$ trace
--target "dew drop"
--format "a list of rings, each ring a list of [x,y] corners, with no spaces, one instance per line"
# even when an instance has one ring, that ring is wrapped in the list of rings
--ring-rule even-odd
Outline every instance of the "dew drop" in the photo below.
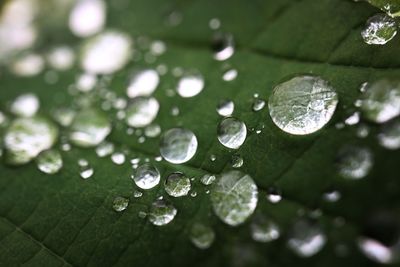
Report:
[[[70,130],[69,138],[71,142],[77,146],[84,147],[91,147],[95,146],[99,144],[108,136],[111,131],[111,124],[106,114],[100,111],[93,109],[84,109],[79,112],[75,117],[71,125]]]
[[[281,191],[277,188],[273,187],[269,187],[271,188],[268,188],[267,199],[269,202],[274,204],[279,203],[282,199],[282,195]]]
[[[6,151],[6,162],[12,165],[19,165],[27,163],[36,157],[39,153],[52,147],[52,146],[56,141],[58,137],[58,128],[50,121],[42,117],[34,116],[36,117],[24,118],[18,118],[11,122],[4,135],[4,147]]]
[[[299,220],[293,225],[288,242],[288,247],[300,257],[310,257],[318,253],[322,249],[326,242],[326,237],[318,225],[314,224],[307,220]]]
[[[254,219],[254,220],[251,225],[251,235],[254,241],[265,243],[273,241],[279,238],[280,236],[280,230],[277,224],[275,223],[271,220],[264,217],[258,216]]]
[[[133,98],[140,96],[148,96],[152,94],[156,89],[159,83],[160,79],[158,74],[156,70],[150,69],[146,69],[144,70],[138,71],[133,74],[130,80],[129,84],[127,88],[127,93],[128,97]]]
[[[366,44],[375,45],[383,45],[392,40],[397,33],[397,26],[396,21],[392,18],[385,14],[377,14],[368,19],[365,28],[362,30],[361,35],[363,39]]]
[[[252,215],[257,205],[258,197],[258,189],[253,179],[249,175],[241,173],[240,171],[229,171],[222,174],[214,185],[213,185],[210,197],[215,214],[225,223],[232,226],[236,226],[245,222],[248,217]]]
[[[145,164],[138,166],[133,177],[133,179],[135,183],[139,188],[144,189],[150,189],[158,185],[160,181],[160,174],[157,168],[151,164],[145,163]]]
[[[231,118],[226,118],[222,120],[217,129],[218,139],[221,144],[228,148],[234,149],[238,149],[242,145],[246,139],[247,133],[247,129],[245,124],[241,121],[235,118],[229,117]]]
[[[143,196],[143,193],[137,190],[136,189],[133,193],[133,195],[135,198],[139,198]]]
[[[91,74],[87,73],[85,73],[78,76],[76,82],[76,88],[81,92],[88,92],[92,90],[96,85],[97,83],[97,79],[96,75]]]
[[[360,113],[358,112],[356,112],[354,113],[345,120],[345,124],[348,125],[355,125],[359,123],[360,119]]]
[[[231,116],[234,111],[234,105],[233,101],[226,99],[225,100],[221,100],[218,104],[216,109],[218,114],[221,116],[226,117]]]
[[[176,90],[178,94],[182,97],[187,98],[193,97],[197,95],[203,90],[204,86],[204,81],[203,77],[199,74],[189,74],[191,75],[186,75],[180,78]]]
[[[167,224],[171,222],[175,217],[177,213],[177,209],[171,204],[165,200],[161,199],[160,199],[153,202],[149,215],[149,221],[154,225],[158,226],[162,226]]]
[[[151,97],[137,97],[139,98],[134,98],[126,110],[126,122],[129,126],[134,127],[144,127],[150,124],[156,117],[158,113],[159,109],[159,102],[155,98]]]
[[[194,133],[189,130],[182,128],[173,128],[163,133],[161,137],[160,146],[160,153],[163,158],[167,161],[174,164],[179,164],[184,163],[190,160],[196,153],[198,145],[197,139]]]
[[[242,167],[244,162],[243,158],[239,155],[238,154],[234,154],[233,156],[232,154],[231,161],[231,166],[234,168],[240,168]]]
[[[371,238],[362,237],[358,239],[357,244],[362,253],[367,257],[372,260],[378,263],[385,264],[390,264],[398,261],[400,252],[399,245],[392,247],[387,246],[380,242],[376,240]]]
[[[204,174],[200,180],[202,184],[206,185],[210,185],[216,180],[216,176],[211,174],[205,174],[205,176]]]
[[[114,144],[105,141],[101,143],[96,147],[96,150],[95,150],[98,157],[105,157],[111,155],[114,151]]]
[[[288,133],[296,135],[304,135],[313,133],[317,131],[327,124],[333,115],[338,102],[338,96],[334,89],[324,80],[321,77],[305,75],[306,76],[297,76],[276,86],[273,91],[268,103],[269,107],[270,115],[273,121],[279,128]]]
[[[36,159],[36,162],[38,169],[44,173],[49,174],[54,174],[58,172],[63,166],[63,161],[60,152],[57,150],[47,150],[42,152],[41,152]]]
[[[126,157],[124,153],[120,152],[116,152],[112,154],[111,157],[112,162],[118,165],[123,165],[121,164],[125,163]]]
[[[212,44],[212,49],[214,53],[214,59],[218,60],[219,61],[223,61],[228,59],[234,54],[235,50],[233,36],[230,34],[223,34],[219,33],[214,36]]]
[[[178,172],[177,172],[170,174],[165,181],[165,190],[168,194],[169,195],[173,197],[177,197],[186,196],[189,192],[191,188],[191,186],[190,179],[182,173]]]
[[[115,197],[113,201],[113,209],[118,212],[120,212],[126,210],[129,204],[129,199],[126,199],[128,198],[117,196],[119,197]]]
[[[255,98],[252,105],[252,110],[255,112],[262,110],[265,106],[266,102],[263,99]]]
[[[202,249],[206,249],[210,247],[214,241],[215,239],[215,233],[212,228],[203,224],[199,223],[194,223],[196,224],[193,224],[190,230],[190,239],[191,241],[197,248]]]
[[[147,126],[146,126],[144,130],[144,133],[146,137],[150,138],[154,138],[160,135],[161,131],[161,127],[157,124],[151,124]]]
[[[325,192],[323,195],[323,199],[328,202],[336,202],[341,198],[341,194],[340,192],[336,190],[332,190],[332,191]]]
[[[34,94],[30,93],[26,93],[19,96],[11,103],[10,110],[14,115],[22,117],[31,117],[36,114],[39,109],[40,105],[40,103],[38,97]]]
[[[106,15],[106,7],[105,3],[101,0],[78,0],[76,4],[71,11],[69,18],[69,27],[72,33],[79,37],[87,37],[96,33],[100,32],[103,28],[105,23]]]
[[[373,166],[373,155],[369,149],[364,147],[352,146],[345,146],[339,150],[337,157],[337,165],[338,171],[341,176],[345,178],[352,179],[359,179],[363,178],[368,175]]]
[[[216,29],[220,28],[221,24],[220,20],[217,18],[213,18],[209,21],[209,25],[210,29],[214,30],[218,30]]]
[[[75,61],[75,54],[71,47],[65,46],[60,46],[52,49],[46,56],[47,61],[50,67],[56,70],[63,71],[70,69],[73,65]]]
[[[399,118],[389,122],[383,126],[379,134],[378,135],[378,140],[381,146],[385,147],[385,148],[393,150],[398,149],[400,148],[400,122]]]
[[[76,111],[72,109],[63,107],[57,109],[52,112],[52,116],[55,121],[59,124],[64,127],[70,126],[76,114]]]
[[[14,60],[10,66],[11,67],[11,71],[16,75],[26,77],[30,77],[38,75],[43,70],[44,66],[44,61],[42,56],[38,54],[32,53],[28,53],[30,54],[24,54],[19,56]]]
[[[231,81],[235,79],[236,79],[236,78],[238,74],[237,70],[235,69],[231,69],[229,70],[228,70],[224,73],[222,78],[223,78],[224,81]]]
[[[91,177],[94,173],[94,169],[89,165],[85,166],[81,166],[80,174],[81,178],[86,180],[87,179]]]

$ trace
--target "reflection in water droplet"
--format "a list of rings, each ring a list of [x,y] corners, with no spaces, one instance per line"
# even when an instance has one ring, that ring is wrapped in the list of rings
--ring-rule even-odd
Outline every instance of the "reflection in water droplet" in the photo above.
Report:
[[[217,129],[218,139],[223,146],[233,149],[237,149],[243,144],[246,139],[247,134],[247,130],[246,125],[242,122],[235,118],[226,118],[222,120]]]
[[[174,164],[179,164],[184,163],[190,160],[195,154],[197,150],[198,144],[197,139],[193,132],[189,130],[182,128],[173,128],[163,133],[161,137],[160,146],[160,153],[163,158],[167,161]]]
[[[108,136],[111,131],[111,124],[106,114],[100,111],[93,109],[84,109],[79,112],[75,117],[71,125],[70,130],[69,138],[72,143],[78,146],[83,147],[91,147],[95,146],[99,144]]]
[[[202,184],[206,185],[210,185],[216,180],[216,176],[211,174],[205,174],[200,180]]]
[[[62,167],[63,165],[63,161],[60,152],[57,150],[48,150],[41,152],[36,159],[36,162],[38,169],[44,173],[49,174],[54,174],[58,172]]]
[[[113,203],[113,209],[118,212],[120,212],[126,210],[129,204],[129,199],[128,199],[124,197],[119,197],[114,198]]]
[[[310,257],[318,253],[322,249],[326,242],[326,238],[324,234],[318,225],[314,224],[307,220],[299,220],[293,225],[289,240],[288,241],[288,245],[291,250],[295,252],[298,256],[303,257]]]
[[[160,181],[160,174],[157,168],[151,164],[145,163],[145,164],[138,166],[132,178],[137,186],[142,189],[150,189],[158,185]]]
[[[11,103],[10,110],[14,115],[24,117],[31,117],[36,114],[39,109],[40,105],[38,97],[34,94],[30,93],[26,93],[21,95],[14,99],[15,100]]]
[[[337,157],[337,163],[338,171],[341,176],[345,178],[354,179],[359,179],[367,176],[373,166],[373,156],[370,150],[367,148],[355,146],[345,146],[339,150]]]
[[[365,27],[361,33],[361,35],[365,43],[372,45],[383,45],[392,40],[397,33],[397,26],[396,21],[392,18],[385,14],[377,14],[368,19]]]
[[[26,163],[33,159],[41,152],[50,148],[56,141],[58,137],[58,129],[52,122],[44,118],[36,116],[37,117],[23,118],[18,118],[11,122],[5,133],[3,143],[4,141],[4,147],[6,151],[6,162],[13,165],[18,165]]]
[[[241,224],[251,215],[252,215],[257,205],[258,197],[258,190],[256,185],[252,178],[248,175],[244,174],[239,171],[230,171],[222,174],[212,188],[211,195],[211,200],[214,212],[222,221],[229,225],[234,226]]]
[[[361,108],[364,116],[368,119],[374,122],[378,123],[382,123],[387,121],[399,115],[400,115],[400,81],[382,79],[372,83],[368,84],[366,91],[363,96]]]
[[[202,249],[206,249],[210,247],[214,241],[215,237],[215,234],[212,228],[208,226],[199,223],[195,223],[191,228],[190,233],[190,239],[191,241],[197,248]]]
[[[214,59],[221,61],[227,60],[229,58],[233,55],[235,51],[233,37],[231,34],[223,34],[219,33],[214,36],[213,44],[212,42],[212,48],[214,52]]]
[[[216,109],[218,114],[224,117],[226,117],[231,116],[234,111],[234,105],[233,101],[229,100],[226,99],[219,102]]]
[[[84,44],[81,52],[82,56],[81,61],[81,65],[84,70],[89,73],[100,74],[110,74],[123,68],[130,58],[132,51],[132,42],[129,36],[123,33],[116,31],[106,31],[87,40]]]
[[[296,135],[304,135],[313,133],[317,131],[327,124],[333,115],[338,102],[338,96],[334,89],[328,83],[328,82],[319,77],[306,75],[304,76],[297,76],[276,86],[268,102],[270,114],[273,121],[279,128],[288,133]]]
[[[160,226],[165,225],[169,223],[173,220],[177,213],[177,209],[171,204],[165,200],[161,199],[160,199],[153,202],[149,215],[149,220],[153,225]]]
[[[191,186],[190,179],[182,173],[178,172],[177,172],[170,174],[165,181],[165,190],[168,194],[169,195],[173,197],[177,197],[186,196],[189,192],[191,188]]]
[[[147,69],[139,71],[138,71],[133,74],[130,81],[127,89],[127,93],[128,97],[133,98],[140,96],[150,96],[156,89],[159,83],[160,79],[158,74],[155,70],[151,69]]]
[[[149,125],[156,117],[158,113],[159,109],[159,103],[155,98],[151,97],[150,98],[144,97],[139,97],[132,100],[131,104],[127,107],[126,112],[126,122],[129,126],[136,127],[143,127]]]
[[[178,83],[176,90],[178,94],[182,97],[186,98],[193,97],[197,95],[203,90],[204,86],[204,80],[202,76],[198,74],[193,74],[195,75],[186,75],[181,78]]]
[[[75,2],[76,4],[71,11],[69,18],[69,27],[73,34],[79,37],[87,37],[96,33],[100,32],[103,28],[105,23],[106,11],[106,7],[105,3],[101,0],[80,0]]]
[[[254,220],[251,225],[251,234],[254,241],[266,243],[266,242],[270,242],[279,238],[280,236],[280,230],[277,224],[276,225],[273,221],[266,218],[265,217],[257,216]]]
[[[380,144],[384,147],[388,149],[394,150],[400,148],[400,121],[399,119],[395,119],[394,121],[389,122],[383,126],[378,136],[378,140]]]

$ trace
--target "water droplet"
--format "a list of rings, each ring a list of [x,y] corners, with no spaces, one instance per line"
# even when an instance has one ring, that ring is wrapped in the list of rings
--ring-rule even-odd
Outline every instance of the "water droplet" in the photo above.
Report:
[[[400,148],[400,120],[398,119],[389,122],[383,126],[379,134],[378,135],[378,140],[380,144],[381,145],[386,148],[389,149],[393,150],[398,149]]]
[[[217,106],[217,113],[221,116],[226,117],[231,116],[234,110],[234,105],[233,101],[229,100],[226,99],[219,102]]]
[[[250,176],[239,171],[230,171],[222,174],[213,186],[211,193],[211,200],[214,212],[222,221],[229,225],[234,226],[241,224],[251,215],[252,215],[257,205],[258,197],[258,190],[256,184]]]
[[[160,181],[160,174],[157,168],[151,164],[145,163],[145,164],[138,166],[133,177],[133,179],[135,183],[139,188],[144,189],[150,189],[158,185]]]
[[[270,242],[279,238],[280,236],[280,230],[277,224],[273,222],[273,221],[266,218],[265,217],[257,216],[254,220],[251,225],[251,234],[254,241],[265,243]]]
[[[129,126],[136,127],[143,127],[149,125],[156,117],[158,113],[159,109],[159,103],[155,98],[151,97],[150,98],[144,97],[140,97],[133,99],[131,103],[128,107],[126,111],[126,121]]]
[[[131,57],[132,49],[132,42],[129,36],[123,33],[116,31],[107,31],[86,40],[82,48],[82,52],[81,65],[84,70],[89,73],[100,74],[110,74],[123,68]]]
[[[105,157],[111,155],[114,151],[114,144],[105,141],[101,143],[96,147],[96,152],[97,156],[101,157]]]
[[[223,78],[224,81],[231,81],[235,79],[236,79],[236,78],[238,74],[237,70],[235,69],[231,69],[229,70],[228,70],[224,73],[222,78]]]
[[[40,105],[40,103],[38,97],[34,94],[30,93],[26,93],[19,96],[11,103],[10,110],[14,115],[24,117],[31,117],[36,114],[39,109]]]
[[[87,179],[91,177],[94,173],[94,169],[89,165],[85,165],[87,166],[81,166],[80,175],[82,179]]]
[[[281,191],[277,188],[273,187],[269,187],[271,188],[268,188],[267,196],[267,200],[271,203],[276,204],[274,203],[279,203],[282,199],[282,195]]]
[[[158,56],[164,54],[167,48],[165,43],[164,42],[160,40],[155,40],[157,41],[152,42],[150,46],[150,52],[154,55]]]
[[[35,158],[39,153],[52,147],[52,146],[56,141],[58,137],[58,128],[51,122],[44,118],[36,116],[37,117],[23,118],[19,118],[12,121],[5,133],[4,138],[4,147],[6,150],[6,155],[7,163],[14,165],[18,165],[26,163]]]
[[[193,198],[197,196],[197,192],[196,191],[192,191],[190,194],[191,198],[192,196]]]
[[[152,224],[157,226],[161,226],[165,225],[169,223],[173,220],[177,213],[177,209],[171,204],[165,200],[161,199],[162,200],[156,200],[152,205],[149,215],[149,220]]]
[[[210,156],[210,161],[214,162],[217,158],[216,155],[212,154]]]
[[[364,177],[368,175],[373,166],[373,156],[370,150],[367,148],[355,146],[345,146],[339,150],[337,158],[337,163],[338,171],[341,176],[345,178],[354,179],[359,179]]]
[[[298,135],[304,135],[313,133],[317,131],[327,124],[333,115],[338,102],[338,96],[334,89],[324,80],[321,77],[305,75],[306,76],[297,76],[276,86],[273,91],[268,103],[269,107],[270,115],[273,121],[279,128],[288,133]]]
[[[65,46],[54,47],[46,56],[47,61],[51,68],[52,68],[56,70],[63,71],[71,68],[73,65],[75,61],[75,54],[71,47]]]
[[[111,124],[106,114],[100,111],[93,109],[84,109],[79,112],[75,117],[71,125],[70,130],[69,138],[72,143],[78,146],[83,147],[91,147],[95,146],[99,144],[108,136],[111,131]]]
[[[76,111],[72,109],[68,108],[58,108],[52,112],[52,116],[55,121],[59,124],[64,127],[70,126],[76,114]]]
[[[182,97],[186,98],[193,97],[197,95],[203,90],[204,86],[204,81],[203,77],[199,74],[192,74],[188,75],[182,76],[178,83],[176,90],[178,94]]]
[[[227,60],[229,58],[233,55],[235,51],[233,37],[231,34],[225,34],[217,33],[214,37],[213,39],[212,48],[214,52],[214,59],[221,61]]]
[[[182,128],[173,128],[163,133],[161,137],[160,146],[160,153],[163,158],[167,161],[174,164],[179,164],[184,163],[190,160],[196,153],[198,145],[197,139],[193,132],[189,130]]]
[[[125,158],[126,160],[125,154],[121,152],[116,152],[112,154],[111,157],[112,162],[118,165],[123,165],[121,164],[125,163]]]
[[[399,256],[398,254],[400,250],[399,245],[393,247],[389,247],[378,241],[371,238],[361,237],[363,238],[359,238],[357,243],[360,250],[370,259],[378,263],[385,264],[389,264],[399,261]]]
[[[252,109],[255,112],[262,110],[265,106],[266,103],[265,102],[263,99],[255,98],[253,102]]]
[[[385,14],[376,14],[367,20],[366,26],[361,33],[361,35],[365,43],[372,45],[381,45],[385,44],[394,38],[397,33],[397,25],[395,20]]]
[[[368,119],[374,122],[378,123],[382,123],[387,121],[399,115],[400,115],[400,82],[389,80],[383,79],[372,83],[368,84],[366,91],[363,96],[361,108],[364,116]]]
[[[341,194],[340,192],[336,190],[332,190],[332,191],[325,192],[323,195],[323,199],[326,201],[331,202],[336,202],[341,198]]]
[[[242,167],[244,162],[242,157],[240,155],[236,154],[234,154],[233,156],[232,154],[231,161],[231,166],[234,168],[240,168]]]
[[[210,29],[215,30],[217,30],[221,25],[221,23],[219,19],[217,18],[213,18],[209,21],[209,25]]]
[[[348,125],[355,125],[359,123],[360,119],[360,114],[359,112],[355,112],[345,120],[345,124]]]
[[[245,124],[241,121],[235,118],[229,117],[231,118],[226,118],[221,121],[217,129],[218,139],[221,144],[228,148],[234,149],[238,149],[242,145],[246,139],[247,133],[247,129]]]
[[[136,189],[133,193],[133,195],[135,198],[139,198],[142,197],[143,193],[137,190]]]
[[[10,66],[11,70],[14,74],[19,76],[30,77],[38,75],[43,69],[44,67],[44,60],[42,56],[38,54],[33,53],[29,53],[27,54],[23,54],[19,56],[14,60]]]
[[[210,185],[216,180],[216,176],[211,174],[205,174],[200,180],[202,184],[206,185]]]
[[[69,18],[69,27],[72,33],[79,37],[87,37],[96,33],[100,32],[103,28],[105,23],[106,11],[106,6],[104,2],[100,0],[81,0],[76,2],[76,4],[71,11]]]
[[[154,138],[160,135],[161,131],[161,127],[157,124],[151,124],[147,126],[146,126],[144,130],[144,133],[146,137],[150,138]]]
[[[155,70],[151,69],[144,69],[146,70],[141,70],[134,73],[131,78],[127,89],[127,93],[128,97],[133,98],[140,96],[150,96],[156,89],[159,83],[160,79],[158,74]]]
[[[58,172],[62,167],[63,165],[63,161],[60,152],[57,150],[48,150],[41,152],[36,159],[36,162],[38,169],[44,173],[49,174],[54,174]]]
[[[326,242],[326,238],[324,234],[318,225],[314,224],[307,220],[299,220],[293,225],[292,229],[288,243],[289,248],[299,256],[302,257],[310,257],[318,253],[322,249]]]
[[[363,124],[362,124],[357,128],[356,135],[357,137],[362,138],[366,138],[369,134],[370,130],[368,126],[369,125]]]
[[[81,92],[88,92],[90,91],[95,87],[97,83],[97,76],[89,73],[85,73],[80,75],[77,78],[76,84],[76,88]]]
[[[202,249],[206,249],[210,247],[214,241],[215,239],[215,234],[212,228],[208,226],[204,225],[200,223],[196,223],[191,227],[190,234],[190,239],[191,241],[197,248]]]
[[[169,195],[173,197],[177,197],[186,196],[189,192],[191,188],[191,186],[190,179],[182,173],[178,172],[177,172],[170,174],[167,178],[165,182],[165,190],[168,194]]]
[[[113,209],[118,212],[120,212],[126,210],[129,204],[129,199],[128,199],[124,197],[119,197],[114,198],[113,203]]]

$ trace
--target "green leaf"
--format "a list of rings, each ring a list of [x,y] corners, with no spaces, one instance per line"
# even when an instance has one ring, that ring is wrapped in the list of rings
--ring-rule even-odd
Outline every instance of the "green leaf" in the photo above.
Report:
[[[98,158],[93,149],[75,148],[62,154],[65,166],[57,175],[42,174],[33,163],[18,167],[0,166],[0,266],[13,266],[24,264],[30,266],[322,266],[376,266],[356,248],[357,237],[366,230],[366,221],[377,211],[388,211],[395,214],[400,208],[398,173],[399,151],[388,151],[379,146],[375,138],[380,126],[365,122],[370,128],[370,135],[364,139],[356,138],[357,127],[349,127],[339,130],[334,126],[352,114],[354,101],[358,99],[360,84],[382,78],[398,78],[400,73],[400,38],[396,37],[385,46],[370,46],[363,43],[360,32],[366,20],[379,10],[367,4],[343,0],[257,0],[253,1],[177,0],[108,0],[107,27],[123,31],[134,37],[144,36],[165,41],[168,50],[155,63],[133,62],[114,75],[109,87],[119,96],[124,96],[129,76],[133,70],[165,64],[170,72],[161,78],[161,82],[154,95],[160,103],[160,112],[155,122],[164,130],[181,125],[193,131],[198,138],[199,148],[194,158],[186,164],[174,165],[164,161],[154,163],[161,172],[162,181],[156,188],[144,192],[142,198],[133,198],[135,186],[130,177],[133,171],[129,162],[117,167],[109,158]],[[339,104],[331,123],[315,134],[300,137],[286,134],[274,125],[266,108],[258,112],[251,111],[254,93],[267,100],[274,86],[287,77],[299,73],[313,73],[329,81],[339,94]],[[259,189],[259,202],[256,212],[274,220],[282,230],[282,236],[274,242],[263,244],[252,241],[249,225],[253,218],[238,227],[228,227],[213,214],[207,188],[198,179],[206,173],[218,174],[231,169],[230,159],[236,152],[245,159],[241,171],[253,177]],[[30,78],[15,77],[4,65],[1,70],[0,109],[5,112],[10,101],[23,92],[33,92],[39,96],[41,103],[40,113],[49,116],[56,107],[70,105],[74,100],[68,92],[68,86],[74,83],[76,75],[82,72],[78,66],[69,71],[60,73],[57,84],[46,84],[43,74]],[[301,214],[317,210],[323,214],[317,219],[326,235],[328,242],[321,252],[310,258],[300,258],[287,248],[286,240],[292,225]],[[266,125],[260,134],[251,131],[242,147],[237,151],[228,150],[217,141],[216,128],[221,119],[215,111],[217,103],[227,97],[235,102],[234,116],[244,121],[249,129]],[[338,176],[334,163],[338,149],[345,144],[361,144],[373,150],[375,164],[371,173],[361,181],[346,180]],[[211,18],[220,18],[222,31],[234,35],[237,50],[228,63],[238,71],[238,77],[229,83],[222,80],[222,63],[212,59],[211,41],[214,32],[207,26]],[[187,99],[167,96],[167,90],[175,87],[178,79],[169,73],[176,67],[198,70],[205,77],[205,88],[198,96]],[[127,149],[136,157],[152,159],[159,155],[158,138],[139,143],[136,135],[127,135],[124,127],[115,127],[108,139],[120,149]],[[179,212],[171,224],[158,228],[139,216],[139,212],[148,212],[153,201],[161,195],[170,200]],[[35,50],[45,52],[55,44],[68,44],[78,48],[81,43],[63,26],[47,23]],[[168,174],[178,170],[196,179],[191,186],[197,197],[170,198],[164,193],[163,182]],[[191,226],[198,222],[211,226],[217,234],[214,244],[208,250],[199,250],[191,244],[189,237]],[[86,180],[80,179],[77,160],[81,158],[87,159],[94,168],[94,175]],[[116,196],[128,197],[131,203],[125,211],[117,213],[111,207]],[[337,203],[326,203],[321,195],[332,187],[341,191],[342,197]],[[277,204],[270,204],[265,197],[271,185],[282,191],[283,199]],[[174,27],[164,23],[172,11],[182,15],[182,23]],[[181,113],[175,117],[169,113],[176,105]],[[343,256],[337,252],[341,245],[348,249]],[[211,155],[216,155],[216,161],[209,160]]]

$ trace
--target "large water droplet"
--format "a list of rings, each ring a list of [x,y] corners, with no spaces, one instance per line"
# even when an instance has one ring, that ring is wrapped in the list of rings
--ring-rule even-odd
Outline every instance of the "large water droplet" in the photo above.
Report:
[[[128,199],[124,197],[115,197],[113,201],[113,209],[118,212],[125,211],[129,204],[129,199]]]
[[[298,220],[293,226],[288,243],[289,248],[293,251],[298,255],[302,257],[310,257],[318,253],[322,249],[326,242],[326,238],[324,234],[318,225],[314,224],[307,220]]]
[[[233,149],[238,149],[244,142],[246,138],[247,134],[247,129],[245,124],[241,121],[235,118],[226,118],[222,120],[217,129],[218,139],[223,146]]]
[[[96,33],[100,32],[104,26],[105,22],[106,12],[106,7],[105,3],[101,0],[79,0],[73,8],[70,14],[69,19],[69,27],[72,32],[79,37],[87,37]]]
[[[78,146],[85,147],[92,147],[97,145],[101,143],[108,135],[111,131],[111,124],[106,114],[100,111],[93,109],[84,109],[79,112],[75,117],[70,128],[69,138],[72,143]]]
[[[175,164],[179,164],[184,163],[190,160],[195,154],[198,146],[198,142],[196,137],[194,133],[189,130],[182,128],[173,128],[163,133],[160,143],[160,153],[163,158],[167,161]]]
[[[341,176],[345,178],[354,179],[359,179],[364,177],[368,175],[373,166],[373,155],[369,149],[367,148],[355,146],[345,146],[339,150],[337,157],[337,163],[338,171]]]
[[[132,42],[130,37],[123,33],[116,31],[106,31],[87,40],[82,47],[82,52],[81,65],[84,70],[89,73],[102,74],[110,74],[123,68],[130,58],[132,51]]]
[[[191,188],[191,183],[189,178],[182,173],[178,172],[177,172],[170,174],[165,181],[165,190],[170,196],[177,197],[186,196],[189,192]]]
[[[270,114],[273,121],[279,128],[288,133],[298,135],[304,135],[316,132],[328,123],[335,111],[338,101],[338,97],[336,92],[328,83],[328,82],[319,77],[306,75],[304,76],[297,76],[276,86],[268,102]]]
[[[165,225],[169,223],[173,220],[177,213],[177,209],[171,204],[165,200],[161,199],[159,199],[154,202],[153,202],[149,215],[149,220],[153,225],[160,226]]]
[[[224,117],[226,117],[231,116],[234,110],[234,102],[230,100],[223,100],[219,102],[216,109],[218,114]]]
[[[131,104],[127,107],[126,114],[126,121],[129,126],[136,127],[143,127],[149,125],[156,117],[158,113],[159,109],[159,103],[155,98],[151,97],[150,98],[144,97],[139,97],[132,100]]]
[[[361,108],[365,117],[370,120],[377,123],[382,123],[387,121],[399,115],[400,115],[400,82],[393,80],[382,79],[372,83],[369,83],[366,88],[366,92],[364,93]]]
[[[133,74],[130,81],[127,89],[127,93],[128,97],[132,98],[140,96],[148,96],[152,94],[156,89],[159,83],[160,79],[158,74],[156,70],[150,69],[146,69],[144,70],[138,71]]]
[[[63,165],[63,161],[60,152],[57,150],[48,150],[41,152],[36,159],[36,162],[38,169],[44,173],[49,174],[54,174],[58,172],[62,167]]]
[[[27,93],[19,96],[12,102],[10,107],[10,111],[17,116],[26,117],[30,117],[36,114],[39,109],[40,105],[39,100],[37,96],[31,93]]]
[[[198,74],[194,74],[192,75],[186,75],[181,78],[178,83],[176,90],[178,94],[182,97],[187,98],[192,97],[197,95],[203,90],[204,86],[204,80],[202,76]]]
[[[37,156],[41,152],[50,148],[54,144],[58,137],[58,128],[51,122],[44,118],[36,116],[37,117],[21,118],[12,121],[5,133],[4,138],[4,147],[6,150],[6,155],[7,163],[15,165],[25,164]]]
[[[258,197],[258,190],[256,184],[250,176],[239,171],[230,171],[222,174],[221,175],[216,183],[214,183],[211,194],[211,200],[214,212],[223,222],[232,226],[236,226],[243,223],[250,215],[252,215],[257,205]]]
[[[215,237],[215,234],[212,228],[208,226],[199,223],[195,223],[191,228],[190,233],[190,239],[191,241],[197,248],[202,249],[206,249],[210,247],[214,241]]]
[[[160,181],[160,174],[157,168],[151,164],[145,163],[145,164],[138,166],[133,177],[132,177],[135,183],[139,188],[144,189],[150,189],[158,185]]]
[[[377,14],[368,19],[367,23],[365,27],[361,33],[361,35],[365,43],[372,45],[381,45],[385,44],[394,38],[397,33],[397,25],[396,21],[392,18],[385,14]]]
[[[400,119],[396,119],[390,122],[389,122],[383,126],[378,136],[379,143],[384,147],[388,149],[392,149],[392,150],[400,148]]]

